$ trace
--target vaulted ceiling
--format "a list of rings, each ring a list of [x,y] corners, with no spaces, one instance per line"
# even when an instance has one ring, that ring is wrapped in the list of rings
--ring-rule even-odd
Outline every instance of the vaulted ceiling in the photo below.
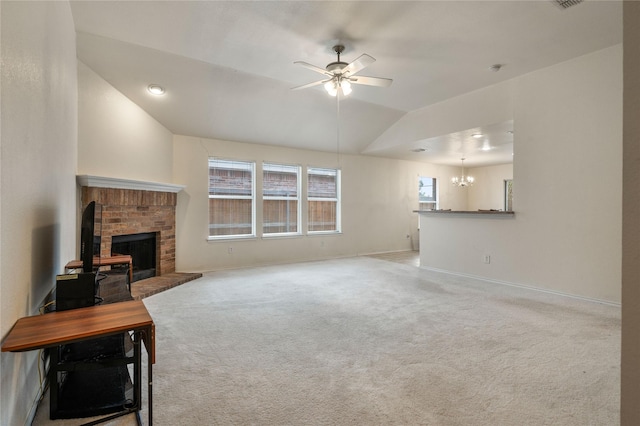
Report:
[[[71,1],[71,6],[77,32],[78,59],[84,63],[175,134],[324,151],[335,151],[338,138],[341,152],[360,153],[408,112],[622,42],[622,1],[586,1],[565,9],[552,0],[528,1],[254,1]],[[293,63],[300,60],[322,68],[337,58],[331,48],[338,43],[346,47],[341,59],[349,63],[365,52],[377,60],[358,74],[394,79],[390,87],[353,86],[353,92],[338,103],[319,86],[294,92],[290,88],[321,79],[321,75]],[[492,123],[425,141],[432,156],[421,156],[421,160],[457,165],[459,158],[446,156],[447,145],[470,136],[471,132],[496,133],[494,141],[508,154],[514,137],[506,132],[512,123]],[[162,85],[167,93],[160,98],[149,94],[146,89],[151,83]],[[386,151],[385,156],[407,158],[406,148]],[[490,69],[495,63],[503,65],[498,73]],[[490,160],[494,163],[505,162],[504,158]]]

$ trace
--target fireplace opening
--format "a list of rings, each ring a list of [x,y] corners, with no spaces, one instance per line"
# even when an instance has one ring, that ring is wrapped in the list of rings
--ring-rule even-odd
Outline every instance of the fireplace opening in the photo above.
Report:
[[[131,255],[133,266],[133,282],[156,276],[156,232],[144,233],[112,236],[111,253],[112,256],[119,255]]]

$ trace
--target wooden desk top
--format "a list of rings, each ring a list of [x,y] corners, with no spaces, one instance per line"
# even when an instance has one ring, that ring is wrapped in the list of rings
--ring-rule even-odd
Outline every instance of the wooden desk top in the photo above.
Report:
[[[127,301],[123,302],[80,308],[21,318],[17,322],[7,336],[1,347],[2,352],[10,351],[15,352],[26,351],[55,346],[132,330],[148,328],[150,336],[142,336],[153,364],[155,360],[155,327],[152,319],[142,301]]]
[[[129,255],[115,255],[117,256],[103,257],[93,257],[93,266],[109,266],[128,263],[132,263],[132,257]],[[65,265],[65,269],[76,269],[82,267],[82,260],[72,260]]]

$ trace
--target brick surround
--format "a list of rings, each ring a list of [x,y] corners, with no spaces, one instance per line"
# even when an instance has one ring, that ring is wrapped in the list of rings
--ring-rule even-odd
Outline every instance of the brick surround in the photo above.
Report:
[[[156,275],[163,275],[175,272],[175,213],[177,197],[176,192],[150,191],[146,190],[92,187],[82,186],[82,199],[83,209],[89,202],[94,201],[102,207],[101,256],[110,256],[112,236],[152,232],[156,233]]]

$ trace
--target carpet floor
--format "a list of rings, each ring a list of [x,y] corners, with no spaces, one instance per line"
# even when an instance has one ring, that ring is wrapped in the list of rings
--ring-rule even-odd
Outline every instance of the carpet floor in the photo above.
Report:
[[[155,425],[492,425],[619,425],[620,345],[620,307],[427,271],[414,266],[367,257],[352,258],[207,273],[201,278],[144,299],[156,325],[157,345],[153,400]],[[89,419],[48,420],[48,402],[44,399],[32,425],[77,425]],[[105,424],[114,426],[135,425],[135,416],[128,416]]]

